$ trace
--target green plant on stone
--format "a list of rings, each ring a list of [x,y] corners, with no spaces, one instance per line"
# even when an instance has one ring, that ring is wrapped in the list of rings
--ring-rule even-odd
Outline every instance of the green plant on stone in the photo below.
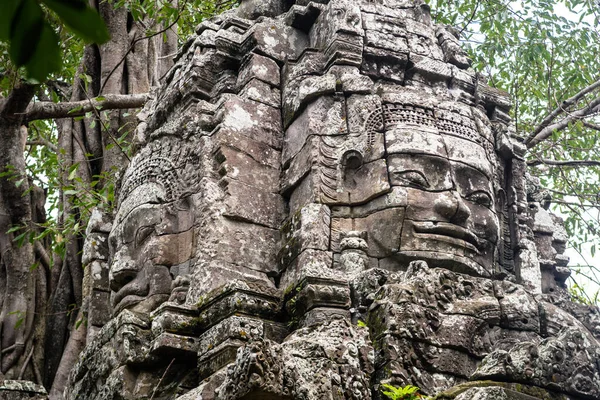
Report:
[[[388,398],[392,400],[410,400],[425,399],[425,397],[419,393],[420,388],[416,386],[411,385],[407,385],[403,387],[396,387],[390,384],[383,383],[381,389],[382,393]]]

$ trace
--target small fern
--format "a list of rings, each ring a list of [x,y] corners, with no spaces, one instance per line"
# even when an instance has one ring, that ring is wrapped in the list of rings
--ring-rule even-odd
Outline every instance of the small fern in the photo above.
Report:
[[[396,387],[392,385],[383,383],[381,389],[383,394],[392,400],[416,400],[424,398],[419,392],[420,388],[412,385],[408,385],[403,387]]]

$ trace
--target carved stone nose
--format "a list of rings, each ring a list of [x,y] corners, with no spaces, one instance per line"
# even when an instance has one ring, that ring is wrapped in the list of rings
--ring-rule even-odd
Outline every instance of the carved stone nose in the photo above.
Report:
[[[461,196],[455,191],[447,192],[436,201],[434,207],[437,214],[449,222],[459,225],[464,225],[471,215],[470,211]]]
[[[139,272],[134,261],[129,258],[123,259],[119,259],[119,257],[115,257],[109,273],[109,279],[110,289],[115,292],[117,292],[123,287],[133,280]]]
[[[458,193],[454,192],[454,196],[456,200],[456,210],[453,216],[450,221],[458,225],[462,225],[468,220],[471,215],[471,213],[464,200]]]

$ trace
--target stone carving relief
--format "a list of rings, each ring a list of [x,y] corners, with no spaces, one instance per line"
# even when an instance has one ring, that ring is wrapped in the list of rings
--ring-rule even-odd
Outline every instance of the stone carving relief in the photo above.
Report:
[[[107,240],[105,255],[88,256],[90,316],[96,315],[84,354],[73,372],[66,394],[67,399],[306,399],[381,399],[380,384],[418,385],[425,394],[449,398],[593,398],[597,395],[599,312],[569,302],[564,283],[568,273],[564,252],[566,237],[560,220],[547,211],[541,189],[526,176],[525,150],[512,132],[508,95],[487,85],[471,66],[451,28],[432,24],[428,6],[419,0],[245,1],[239,8],[202,23],[179,54],[175,65],[140,116],[136,139],[139,150],[122,179],[117,212],[110,221],[99,216],[89,230]],[[559,352],[566,370],[554,372]]]

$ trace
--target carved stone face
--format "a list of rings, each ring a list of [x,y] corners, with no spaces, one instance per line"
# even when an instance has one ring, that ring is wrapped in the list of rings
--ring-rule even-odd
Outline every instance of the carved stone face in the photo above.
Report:
[[[491,180],[494,168],[481,144],[486,138],[478,138],[479,143],[457,136],[441,133],[437,126],[413,123],[399,123],[386,131],[390,184],[405,196],[406,207],[404,212],[399,251],[401,258],[429,260],[435,265],[443,266],[463,272],[489,276],[493,269],[495,247],[498,240],[499,222],[494,210],[495,196]]]
[[[109,236],[109,245],[111,257],[110,275],[111,301],[115,315],[124,309],[140,312],[148,313],[167,300],[171,292],[172,277],[170,267],[184,263],[190,259],[192,246],[191,214],[185,201],[164,204],[160,204],[162,189],[158,184],[144,184],[133,191],[119,208],[112,231]]]

